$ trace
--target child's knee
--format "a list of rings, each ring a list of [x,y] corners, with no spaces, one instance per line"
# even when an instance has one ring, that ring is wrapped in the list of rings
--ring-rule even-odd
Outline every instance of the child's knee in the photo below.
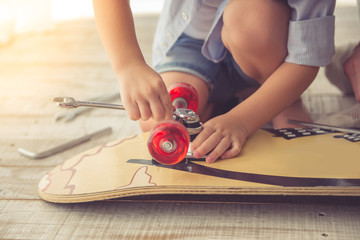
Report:
[[[173,84],[181,82],[187,83],[194,87],[196,91],[198,94],[198,109],[197,113],[201,116],[203,112],[206,109],[210,93],[208,84],[203,80],[201,78],[191,74],[183,72],[171,71],[167,72],[165,72],[161,74],[162,77],[165,83],[168,88],[172,86]]]
[[[283,1],[269,0],[254,0],[250,1],[246,0],[232,0],[225,9],[223,16],[224,25],[222,31],[222,40],[225,46],[232,54],[236,60],[250,56],[257,57],[262,57],[267,54],[268,55],[283,60],[287,53],[287,40],[289,16],[290,12],[289,7]]]
[[[288,6],[283,1],[275,0],[254,0],[250,1],[246,0],[232,0],[225,9],[223,16],[224,26],[222,32],[222,37],[225,45],[233,44],[235,48],[248,49],[253,51],[259,48],[269,47],[270,44],[276,44],[276,46],[280,39],[282,43],[286,43],[287,39],[287,31],[290,11]]]
[[[234,1],[230,1],[224,11],[223,18],[224,25],[222,31],[222,40],[224,44],[230,51],[240,50],[245,50],[252,51],[253,49],[252,45],[262,45],[261,42],[266,42],[263,37],[260,37],[261,33],[258,31],[259,27],[259,13],[256,11],[246,11],[249,5],[253,5],[245,0],[240,0],[236,1],[232,0]]]

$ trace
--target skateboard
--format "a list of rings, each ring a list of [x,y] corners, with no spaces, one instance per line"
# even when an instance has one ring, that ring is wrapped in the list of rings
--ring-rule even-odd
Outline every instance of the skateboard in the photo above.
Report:
[[[125,199],[130,197],[147,196],[187,196],[196,201],[196,196],[204,196],[209,199],[215,196],[248,196],[252,195],[271,196],[360,196],[360,135],[343,133],[339,131],[317,128],[281,129],[260,129],[249,138],[238,156],[208,164],[202,159],[194,159],[189,148],[190,140],[201,130],[201,126],[193,110],[187,108],[192,97],[196,95],[189,86],[184,87],[191,92],[190,97],[183,97],[174,113],[174,119],[160,123],[150,132],[103,144],[71,158],[49,171],[40,181],[38,185],[39,196],[46,201],[64,203],[86,202],[110,199]],[[198,106],[189,106],[194,110]]]

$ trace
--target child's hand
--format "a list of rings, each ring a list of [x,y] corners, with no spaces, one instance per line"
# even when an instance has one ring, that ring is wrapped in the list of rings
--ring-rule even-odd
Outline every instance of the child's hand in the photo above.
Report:
[[[210,120],[203,125],[203,129],[200,133],[195,139],[191,145],[192,150],[195,158],[200,158],[207,154],[206,162],[211,163],[215,162],[219,158],[223,159],[230,158],[234,157],[239,154],[245,141],[248,136],[248,132],[244,126],[244,125],[240,123],[239,119],[229,113],[222,115],[217,117]]]
[[[132,120],[138,120],[140,119],[145,121],[152,118],[156,121],[172,118],[173,110],[171,100],[161,76],[151,68],[145,64],[136,64],[127,67],[120,72],[117,76],[120,86],[120,92],[123,104],[129,115]]]

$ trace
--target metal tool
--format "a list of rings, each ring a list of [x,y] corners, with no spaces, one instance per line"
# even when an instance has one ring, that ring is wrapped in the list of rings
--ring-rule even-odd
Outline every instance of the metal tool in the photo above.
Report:
[[[33,159],[39,159],[47,157],[66,150],[76,146],[87,141],[96,136],[101,136],[99,135],[107,134],[112,132],[112,128],[111,127],[107,127],[107,128],[102,129],[92,133],[59,145],[52,148],[39,153],[35,153],[25,149],[21,148],[18,149],[18,152],[24,156]]]
[[[66,122],[68,122],[75,119],[77,116],[88,111],[92,110],[92,108],[77,108],[75,109],[70,110],[72,111],[67,111],[58,113],[55,117],[55,121],[63,120]],[[118,91],[117,91],[109,93],[105,94],[104,94],[88,100],[86,101],[109,101],[118,98],[120,98],[120,95]]]
[[[94,102],[86,101],[78,101],[71,97],[57,97],[52,100],[55,102],[57,102],[57,104],[59,107],[70,108],[75,108],[83,106],[86,107],[108,108],[113,109],[125,110],[125,109],[123,105],[107,103]]]
[[[306,122],[294,120],[288,120],[288,123],[293,124],[301,125],[304,126],[308,127],[321,128],[323,129],[337,131],[345,133],[349,133],[360,134],[360,130],[359,130],[352,128],[339,127],[335,126],[327,125],[323,124]]]

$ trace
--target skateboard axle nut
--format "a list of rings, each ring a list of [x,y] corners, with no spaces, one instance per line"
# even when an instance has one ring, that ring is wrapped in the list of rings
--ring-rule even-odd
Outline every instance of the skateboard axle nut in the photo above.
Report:
[[[165,140],[161,142],[161,148],[164,152],[169,153],[173,152],[176,148],[176,143],[173,141]]]

